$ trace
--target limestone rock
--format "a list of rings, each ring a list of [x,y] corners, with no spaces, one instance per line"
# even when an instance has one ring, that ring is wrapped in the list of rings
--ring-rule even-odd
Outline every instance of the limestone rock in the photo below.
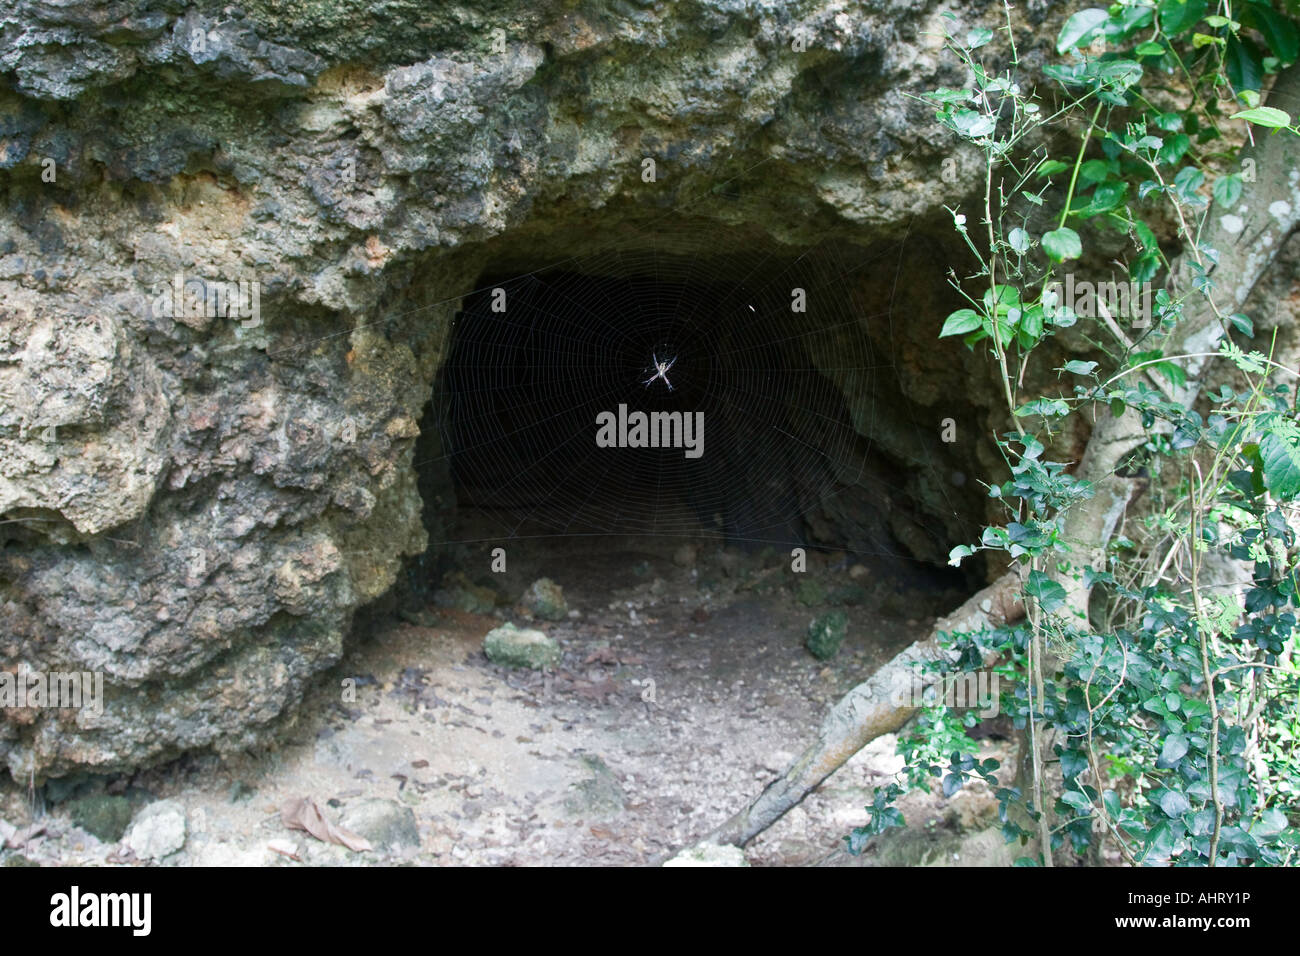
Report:
[[[490,614],[496,606],[496,594],[492,589],[475,584],[462,572],[457,571],[450,574],[444,579],[443,586],[435,594],[435,600],[441,605],[476,614]]]
[[[835,656],[846,636],[848,619],[846,612],[839,610],[833,610],[816,618],[810,623],[805,644],[810,653],[820,660],[827,660]]]
[[[362,801],[346,808],[340,816],[339,823],[341,827],[367,839],[376,849],[391,852],[406,849],[419,849],[420,837],[415,814],[411,808],[395,801],[375,798]]]
[[[557,643],[541,631],[533,629],[521,629],[509,622],[490,631],[484,638],[484,650],[488,658],[494,662],[508,666],[539,669],[556,665],[560,658],[560,650]]]
[[[400,5],[378,20],[366,4],[245,3],[230,17],[216,4],[127,4],[80,0],[10,0],[0,41],[0,169],[6,195],[0,227],[0,667],[105,673],[105,711],[0,712],[0,763],[16,778],[130,770],[200,748],[233,753],[276,737],[317,677],[340,660],[355,613],[393,588],[408,559],[445,542],[455,492],[429,404],[458,308],[485,268],[583,255],[650,223],[696,229],[725,282],[724,246],[742,242],[779,268],[816,242],[863,251],[907,233],[909,255],[951,235],[945,210],[978,184],[979,162],[938,135],[916,93],[955,82],[933,5],[890,0],[864,5],[812,0],[798,8],[807,53],[791,51],[792,16],[782,4],[639,4],[629,17],[593,5],[505,0],[466,15],[459,5]],[[976,468],[959,458],[968,443],[936,444],[915,423],[936,418],[957,374],[970,428],[996,400],[958,343],[936,344],[931,321],[877,323],[881,354],[900,356],[896,386],[865,391],[834,333],[809,339],[809,358],[844,399],[845,417],[889,471],[818,506],[825,530],[877,527],[884,510],[916,553],[943,561],[940,535],[905,515],[913,500],[956,540],[965,540],[961,502],[984,508],[976,486],[935,488],[931,474]],[[941,315],[943,281],[897,283],[896,269],[856,270],[850,296],[907,315]],[[242,282],[258,290],[256,316],[171,308],[174,285],[208,292]],[[1040,3],[1018,44],[1030,63],[1057,33]],[[965,6],[953,31],[1000,27],[1001,7]],[[634,175],[642,157],[657,157],[671,193]],[[495,599],[467,588],[453,598],[490,613]],[[688,211],[675,220],[669,196],[680,196]],[[752,488],[754,501],[786,492]]]
[[[138,858],[159,861],[183,848],[187,837],[187,822],[185,808],[175,800],[161,800],[147,805],[136,814],[122,841]]]
[[[64,806],[75,824],[105,843],[115,843],[121,840],[132,819],[132,807],[126,797],[106,794],[94,794],[73,799]]]
[[[568,613],[568,607],[562,588],[552,580],[544,577],[533,582],[525,592],[520,601],[521,607],[532,615],[543,620],[556,621],[564,619]]]

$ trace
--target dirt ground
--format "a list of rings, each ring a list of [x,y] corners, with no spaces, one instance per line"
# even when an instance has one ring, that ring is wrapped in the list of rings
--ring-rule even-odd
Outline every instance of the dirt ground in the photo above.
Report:
[[[0,820],[11,835],[3,864],[176,865],[649,865],[703,837],[789,765],[837,697],[913,640],[963,597],[952,587],[902,574],[891,560],[809,552],[806,573],[792,572],[789,555],[724,548],[712,540],[582,537],[512,542],[504,574],[490,572],[490,546],[463,551],[465,575],[497,594],[497,608],[482,614],[432,603],[363,617],[345,659],[318,682],[284,742],[274,748],[221,757],[203,753],[127,777],[53,781],[33,791],[8,781],[0,795]],[[866,820],[864,806],[899,767],[892,735],[874,742],[744,852],[749,865],[868,865],[881,862],[958,864],[996,861],[1001,849],[987,838],[996,805],[982,784],[944,801],[940,794],[909,796],[903,806],[912,831],[899,850],[849,857],[842,837]],[[561,663],[546,672],[505,668],[486,659],[483,635],[507,620],[546,631],[561,647]],[[128,815],[158,800],[173,801],[186,821],[183,847],[150,862],[117,834]],[[300,796],[314,799],[325,819],[369,836],[375,849],[358,853],[286,826],[280,809]],[[837,606],[849,615],[847,638],[835,658],[819,662],[802,644],[811,619]],[[542,575],[561,585],[569,610],[558,622],[532,621],[513,602]],[[80,823],[109,807],[120,821],[93,837]],[[986,754],[1004,756],[1005,743],[985,740]]]

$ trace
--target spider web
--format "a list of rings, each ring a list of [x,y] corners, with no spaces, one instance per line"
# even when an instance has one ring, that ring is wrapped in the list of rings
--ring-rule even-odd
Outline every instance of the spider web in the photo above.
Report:
[[[444,455],[416,461],[419,468],[451,464],[460,504],[489,516],[499,539],[572,534],[696,535],[714,533],[733,541],[780,545],[807,543],[809,513],[831,510],[845,550],[895,553],[880,530],[858,520],[862,508],[834,506],[841,495],[857,496],[883,508],[907,492],[872,467],[878,392],[897,388],[893,359],[874,345],[866,324],[892,322],[891,304],[866,312],[850,284],[863,269],[896,268],[897,245],[884,252],[826,244],[794,252],[769,243],[736,250],[717,223],[678,221],[632,232],[545,269],[485,281],[464,299],[433,404],[436,420],[422,423],[439,431]],[[697,459],[681,448],[599,447],[598,415],[619,416],[621,405],[630,413],[703,414],[703,450]],[[667,374],[672,390],[655,378],[655,360],[674,363]],[[504,311],[492,311],[493,297],[504,294]],[[938,421],[912,424],[934,434]]]
[[[437,543],[451,545],[562,535],[717,535],[731,541],[784,546],[809,543],[857,553],[872,552],[905,558],[882,532],[890,503],[911,497],[897,471],[930,470],[929,483],[958,521],[959,509],[948,500],[949,476],[928,459],[891,463],[896,473],[872,465],[885,457],[876,444],[880,394],[899,390],[892,330],[897,290],[919,280],[905,265],[906,238],[868,248],[837,241],[783,246],[749,227],[733,179],[710,187],[701,198],[674,203],[657,218],[621,221],[613,234],[574,243],[583,250],[566,256],[539,254],[536,269],[483,276],[475,289],[404,310],[400,317],[461,301],[422,430],[437,432],[441,453],[415,457],[416,472],[451,469],[458,506],[490,520],[492,532],[459,538],[450,527]],[[599,447],[597,414],[618,412],[621,404],[631,412],[703,413],[703,454],[687,458],[682,448]],[[869,269],[891,276],[890,295],[865,303],[854,283]],[[690,208],[727,187],[729,225],[693,214]],[[917,434],[937,435],[938,415],[908,423]],[[671,392],[655,375],[654,359],[671,362]],[[505,311],[491,309],[496,293],[504,291]],[[795,290],[802,290],[805,311],[794,310]],[[914,417],[915,406],[901,401],[895,407]]]

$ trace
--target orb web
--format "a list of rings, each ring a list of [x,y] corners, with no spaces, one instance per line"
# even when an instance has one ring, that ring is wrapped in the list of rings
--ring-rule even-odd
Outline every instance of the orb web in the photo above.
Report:
[[[658,227],[523,275],[485,276],[457,314],[435,406],[443,448],[450,461],[460,503],[492,513],[503,535],[580,533],[685,535],[716,530],[730,538],[775,542],[800,540],[803,515],[848,485],[875,480],[863,472],[878,380],[888,363],[875,355],[865,325],[876,318],[855,301],[847,281],[873,260],[866,251],[827,246],[797,251],[770,245],[728,250],[712,229]],[[697,447],[603,447],[596,441],[602,414],[621,424],[636,414],[677,416],[704,426],[693,435]]]

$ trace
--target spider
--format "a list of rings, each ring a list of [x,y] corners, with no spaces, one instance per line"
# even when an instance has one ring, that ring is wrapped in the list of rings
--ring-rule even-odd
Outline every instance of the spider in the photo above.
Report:
[[[652,353],[652,357],[656,373],[648,379],[643,382],[643,385],[648,386],[658,379],[662,379],[667,386],[669,391],[673,391],[673,387],[667,377],[667,373],[675,363],[676,356],[665,362],[660,362],[657,358],[657,354]]]

